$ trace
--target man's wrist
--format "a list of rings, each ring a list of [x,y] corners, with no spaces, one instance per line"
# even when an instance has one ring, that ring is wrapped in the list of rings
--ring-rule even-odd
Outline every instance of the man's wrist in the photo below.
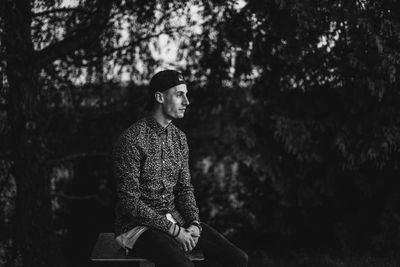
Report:
[[[200,221],[196,219],[194,219],[190,221],[189,226],[195,224],[196,224],[200,225]]]
[[[190,224],[190,226],[194,226],[198,228],[200,235],[202,231],[202,228],[200,222],[196,220],[193,220]]]

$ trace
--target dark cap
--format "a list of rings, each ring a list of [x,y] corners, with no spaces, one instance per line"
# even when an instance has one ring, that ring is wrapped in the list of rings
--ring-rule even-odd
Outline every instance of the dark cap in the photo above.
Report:
[[[162,92],[169,89],[170,88],[180,84],[185,84],[183,77],[181,73],[175,70],[165,70],[157,73],[151,78],[150,84],[150,88],[153,93],[158,92],[156,91]]]

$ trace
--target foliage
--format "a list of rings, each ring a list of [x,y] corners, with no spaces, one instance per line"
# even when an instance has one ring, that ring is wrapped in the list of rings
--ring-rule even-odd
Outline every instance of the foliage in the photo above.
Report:
[[[89,158],[105,158],[105,169],[96,168],[107,176],[111,176],[107,158],[112,143],[103,143],[104,138],[113,138],[118,127],[110,127],[112,119],[125,108],[131,108],[135,102],[129,103],[113,90],[121,80],[130,81],[144,79],[157,63],[148,45],[162,35],[179,33],[182,28],[179,23],[169,24],[171,16],[177,16],[184,11],[182,4],[169,1],[148,1],[144,2],[91,0],[85,1],[17,1],[1,0],[1,15],[0,26],[2,58],[0,68],[2,86],[0,91],[2,155],[6,165],[11,165],[11,173],[16,182],[16,194],[11,198],[15,203],[15,216],[5,218],[13,238],[12,253],[1,253],[22,256],[20,263],[10,261],[7,265],[64,266],[64,261],[54,240],[65,232],[65,225],[58,220],[68,208],[61,202],[65,200],[78,200],[95,199],[110,209],[112,199],[102,176],[95,182],[99,185],[92,187],[99,189],[93,197],[81,196],[77,190],[72,197],[64,193],[69,191],[65,181],[80,178],[78,169],[81,165],[75,160]],[[89,179],[82,184],[89,187],[93,181]],[[103,125],[106,131],[92,130]],[[49,246],[54,249],[46,251]]]
[[[188,128],[196,140],[192,148],[198,155],[200,162],[212,161],[195,175],[203,182],[201,197],[212,203],[206,214],[216,214],[219,222],[229,222],[230,227],[246,234],[249,239],[265,245],[264,239],[273,240],[268,246],[284,248],[288,239],[294,247],[326,248],[334,246],[348,252],[362,248],[375,249],[379,251],[398,245],[395,239],[399,236],[398,219],[398,194],[395,190],[399,159],[399,77],[396,71],[399,66],[399,22],[394,15],[399,10],[395,1],[358,1],[354,2],[334,1],[249,1],[242,7],[224,1],[217,4],[203,2],[203,14],[208,20],[202,25],[205,30],[203,35],[191,39],[193,57],[201,51],[199,60],[190,69],[194,80],[208,80],[198,88],[194,88],[191,119]],[[238,166],[234,175],[229,174],[233,166]]]
[[[202,219],[209,222],[245,246],[266,247],[270,251],[336,249],[350,253],[363,249],[378,251],[398,248],[400,218],[398,185],[400,132],[399,93],[399,50],[400,22],[397,17],[400,5],[395,1],[299,1],[295,0],[241,1],[194,1],[187,3],[176,1],[116,1],[109,5],[109,15],[102,28],[92,28],[98,1],[80,1],[66,7],[63,1],[35,1],[28,13],[32,16],[30,41],[39,63],[43,62],[37,70],[37,95],[41,143],[48,173],[55,231],[62,241],[68,264],[76,266],[86,258],[85,249],[78,253],[74,244],[79,240],[88,251],[97,231],[112,231],[113,182],[108,154],[117,135],[131,123],[145,114],[144,108],[148,78],[158,68],[172,67],[181,69],[189,82],[190,105],[185,120],[176,122],[187,134],[190,147],[192,174]],[[1,20],[0,107],[2,164],[0,182],[12,186],[1,192],[14,192],[12,184],[3,173],[13,161],[13,129],[10,117],[10,95],[14,89],[7,71],[9,57],[3,41],[6,37],[3,11]],[[91,33],[89,29],[100,29],[93,41],[81,46],[66,46],[68,52],[44,62],[54,47],[73,37]],[[158,54],[163,49],[157,43],[164,38],[179,45],[176,63],[166,63]],[[0,203],[12,206],[13,198],[6,200],[2,193]],[[11,225],[2,220],[1,226]]]

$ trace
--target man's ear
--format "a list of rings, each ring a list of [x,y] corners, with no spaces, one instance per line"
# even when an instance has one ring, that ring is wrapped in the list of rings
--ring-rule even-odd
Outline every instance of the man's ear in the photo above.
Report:
[[[161,105],[164,101],[164,97],[162,93],[158,91],[156,93],[155,91],[155,96],[156,102],[160,103]]]

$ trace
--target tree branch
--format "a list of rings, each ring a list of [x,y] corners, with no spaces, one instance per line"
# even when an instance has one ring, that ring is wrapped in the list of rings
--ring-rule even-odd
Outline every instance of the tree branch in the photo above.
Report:
[[[10,160],[11,159],[12,151],[2,151],[0,154],[0,159]]]
[[[56,193],[52,195],[58,197],[65,199],[72,200],[87,200],[94,199],[98,200],[98,196],[94,194],[93,195],[77,196],[68,195],[60,193]]]
[[[58,163],[70,161],[75,160],[80,158],[93,157],[108,157],[109,155],[109,153],[103,152],[82,152],[84,153],[79,153],[73,154],[58,158],[54,159],[48,161],[49,164],[54,165]]]
[[[108,207],[110,206],[110,202],[106,200],[101,199],[100,196],[95,194],[89,195],[80,196],[68,195],[61,193],[55,193],[51,196],[62,198],[60,199],[75,201],[96,200],[94,201],[96,201],[102,205],[104,207]]]
[[[185,28],[185,26],[181,26],[179,27],[175,27],[168,30],[162,31],[157,33],[141,36],[134,39],[127,44],[102,50],[96,53],[91,54],[90,57],[102,57],[107,56],[119,51],[122,51],[131,47],[141,42],[150,40],[150,39],[158,37],[163,34],[171,34],[179,31]],[[75,59],[81,60],[89,58],[87,56],[83,56],[71,55],[72,60],[68,60],[68,62],[72,63],[74,58]]]
[[[72,12],[76,12],[76,11],[87,14],[91,14],[90,12],[82,8],[59,8],[55,9],[47,10],[35,13],[34,13],[31,15],[35,18],[37,17],[46,16],[52,14],[59,13]]]
[[[99,110],[98,108],[94,109],[96,111],[83,111],[77,112],[73,115],[76,117],[89,118],[97,118],[101,116],[118,113],[124,111],[128,106],[128,101],[123,101],[123,102],[117,105],[115,104],[113,108],[109,108],[105,109],[104,108]]]
[[[0,103],[0,113],[3,112],[7,112],[8,110],[8,104],[4,103]]]
[[[36,66],[38,69],[55,60],[59,58],[63,57],[76,50],[85,46],[89,45],[94,42],[103,31],[108,21],[113,1],[109,0],[97,0],[97,10],[91,23],[87,26],[83,27],[74,34],[67,37],[63,40],[47,47],[35,53],[36,62]]]

